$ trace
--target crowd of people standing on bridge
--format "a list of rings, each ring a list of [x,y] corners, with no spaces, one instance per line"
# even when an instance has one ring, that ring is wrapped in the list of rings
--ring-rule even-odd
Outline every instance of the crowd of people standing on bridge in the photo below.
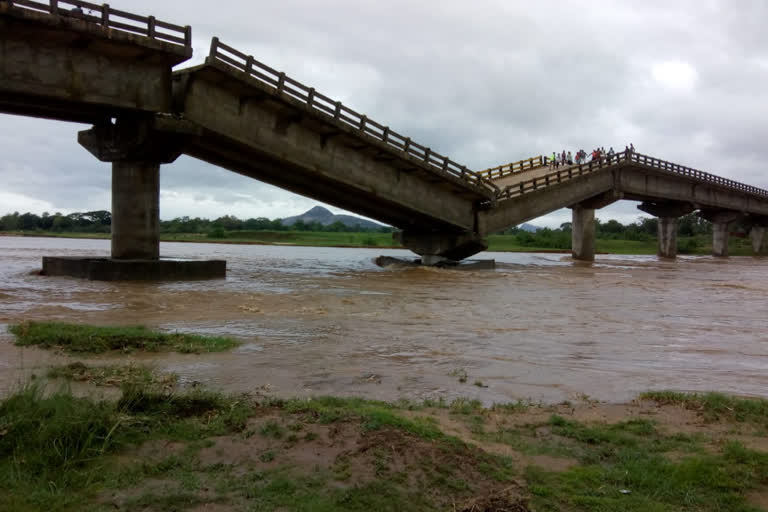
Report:
[[[609,164],[616,153],[611,146],[607,152],[604,147],[594,148],[590,154],[581,149],[574,154],[570,151],[566,152],[564,149],[561,153],[553,152],[549,158],[549,164],[551,168],[557,168],[564,165],[578,165],[606,158]],[[634,145],[631,143],[625,147],[625,153],[631,153],[635,151]]]

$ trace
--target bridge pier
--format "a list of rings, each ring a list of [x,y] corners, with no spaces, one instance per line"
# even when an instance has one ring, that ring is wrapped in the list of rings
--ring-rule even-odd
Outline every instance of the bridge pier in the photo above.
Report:
[[[699,214],[703,218],[713,223],[713,256],[718,257],[728,257],[729,228],[735,222],[742,218],[742,213],[736,211],[703,209]]]
[[[111,253],[112,258],[118,260],[158,260],[160,256],[159,251],[159,176],[160,166],[159,162],[134,161],[114,161],[112,165],[112,200]]]
[[[488,245],[485,239],[475,233],[463,233],[451,234],[411,232],[407,231],[397,232],[393,234],[394,239],[410,250],[421,256],[421,264],[429,266],[436,266],[446,264],[450,265],[487,249]]]
[[[750,236],[754,253],[759,254],[762,248],[764,241],[766,230],[766,226],[760,226],[754,225],[750,230]]]
[[[183,131],[162,131],[152,117],[120,118],[114,124],[105,122],[78,134],[79,143],[100,160],[112,163],[112,195],[111,258],[43,258],[43,271],[44,275],[64,275],[99,280],[176,280],[218,278],[225,277],[226,262],[218,260],[200,261],[160,260],[159,215],[160,166],[164,163],[171,163],[181,154],[184,135]]]
[[[664,258],[675,259],[677,255],[677,221],[679,217],[689,214],[695,210],[695,206],[689,203],[673,202],[669,201],[663,202],[646,201],[641,204],[637,208],[658,218],[658,256]]]
[[[595,239],[596,235],[595,218],[595,209],[576,205],[572,209],[572,256],[574,260],[587,261],[594,261],[595,257]]]

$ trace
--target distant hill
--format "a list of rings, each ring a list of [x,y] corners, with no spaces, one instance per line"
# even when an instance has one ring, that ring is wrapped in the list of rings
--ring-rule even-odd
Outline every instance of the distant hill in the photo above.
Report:
[[[535,232],[540,228],[536,226],[526,223],[523,224],[519,226],[519,228],[525,231],[534,233]]]
[[[336,222],[340,222],[346,226],[350,227],[354,227],[358,226],[362,228],[373,229],[384,227],[383,225],[361,218],[349,215],[336,215],[325,208],[320,206],[317,206],[300,215],[281,219],[282,225],[289,226],[300,220],[306,223],[317,222],[325,226],[330,225]]]

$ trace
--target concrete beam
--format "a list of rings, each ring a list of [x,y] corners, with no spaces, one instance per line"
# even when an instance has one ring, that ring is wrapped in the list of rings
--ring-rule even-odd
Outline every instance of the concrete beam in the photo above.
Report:
[[[757,215],[768,215],[768,198],[758,196],[719,186],[715,183],[702,182],[692,178],[660,172],[635,164],[625,166],[620,170],[615,171],[616,175],[615,188],[625,193],[624,197],[655,202],[667,202],[671,201],[694,204],[702,208],[716,210],[729,210],[747,212]]]
[[[434,265],[447,260],[452,261],[458,261],[483,251],[487,249],[488,245],[486,240],[474,233],[468,232],[459,234],[422,233],[407,231],[393,233],[393,238],[404,246],[422,257],[422,263],[426,265]]]
[[[610,205],[624,198],[623,192],[612,189],[585,200],[579,202],[578,205],[582,208],[597,210]]]
[[[614,178],[610,169],[604,169],[593,173],[572,179],[557,185],[553,185],[506,200],[500,201],[496,207],[480,211],[478,215],[479,233],[484,234],[490,234],[533,219],[570,205],[575,205],[605,193],[610,193],[614,183]]]
[[[692,203],[671,201],[645,201],[636,207],[637,208],[655,217],[664,218],[677,218],[691,213],[697,208]]]
[[[186,121],[168,119],[164,116],[124,115],[116,118],[115,122],[106,121],[96,124],[90,129],[78,132],[78,142],[94,156],[101,161],[106,162],[127,161],[125,160],[151,161],[164,164],[172,163],[181,155],[189,139],[202,133],[201,129]]]
[[[118,30],[114,30],[71,17],[57,16],[11,6],[6,2],[0,2],[0,74],[0,112],[5,112],[46,118],[93,122],[125,111],[171,112],[171,67],[191,57],[191,49]]]
[[[595,210],[591,208],[584,208],[580,206],[576,206],[572,208],[572,256],[574,260],[589,261],[594,261],[595,255],[595,239],[596,235],[595,218]]]
[[[192,144],[187,153],[220,166],[324,202],[355,211],[413,232],[461,233],[475,231],[475,204],[491,196],[481,194],[423,169],[423,163],[403,154],[395,160],[384,160],[376,156],[377,143],[363,136],[344,133],[330,138],[326,136],[332,119],[308,107],[289,104],[271,93],[261,92],[251,79],[206,65],[177,74],[177,106],[186,118],[202,127],[206,134]],[[242,101],[242,97],[265,96],[263,101]],[[300,120],[296,113],[304,114]],[[290,117],[294,122],[284,122]]]

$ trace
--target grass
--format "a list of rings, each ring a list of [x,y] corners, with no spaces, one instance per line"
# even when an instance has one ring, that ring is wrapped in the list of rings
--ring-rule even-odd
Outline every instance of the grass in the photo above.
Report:
[[[100,386],[121,386],[129,383],[144,386],[154,386],[175,387],[179,376],[172,374],[160,374],[147,366],[133,364],[123,365],[88,366],[79,361],[70,364],[51,367],[46,374],[48,378],[65,380],[69,382],[84,382]]]
[[[0,402],[0,510],[69,510],[86,501],[95,487],[104,482],[110,468],[108,456],[139,442],[158,437],[182,440],[194,440],[241,429],[244,418],[251,413],[250,408],[237,399],[211,393],[200,392],[178,395],[147,391],[136,387],[127,387],[118,402],[99,401],[75,397],[66,388],[48,394],[40,384],[31,384]]]
[[[740,422],[746,422],[768,427],[768,400],[756,398],[741,398],[713,392],[700,394],[693,394],[668,391],[654,391],[643,393],[640,398],[648,400],[653,400],[663,405],[673,404],[682,406],[700,412],[707,418],[712,421],[723,419]]]
[[[477,401],[462,399],[421,404],[332,397],[255,402],[244,396],[228,396],[204,390],[176,393],[154,389],[141,374],[122,387],[120,400],[106,401],[75,397],[66,388],[49,392],[37,381],[0,401],[0,510],[29,511],[110,510],[117,506],[103,496],[121,495],[120,510],[182,510],[214,503],[245,510],[327,511],[416,510],[656,511],[755,512],[745,496],[768,489],[768,454],[755,450],[717,428],[718,438],[670,431],[649,417],[626,419],[617,423],[583,422],[558,414],[521,416],[538,407],[524,401],[485,408]],[[696,395],[655,391],[641,398],[692,408],[709,420],[766,425],[768,402],[716,394]],[[473,439],[509,445],[520,455],[515,460],[488,453],[442,431],[434,408],[450,411],[452,419],[468,423]],[[224,436],[232,443],[254,443],[254,457],[251,463],[205,462],[202,449],[216,450],[216,441]],[[357,432],[345,449],[325,460],[298,466],[290,453],[308,454],[343,442],[350,431]],[[521,462],[526,454],[548,454],[574,461],[567,468],[555,470]],[[157,448],[137,460],[127,457],[141,444],[151,440],[176,442],[181,447],[168,454]],[[526,488],[514,497],[502,493],[521,484]],[[532,424],[519,418],[538,417]]]
[[[738,441],[728,441],[718,453],[708,453],[696,439],[679,435],[668,435],[658,431],[651,421],[640,419],[633,419],[613,425],[587,425],[554,416],[549,421],[553,434],[568,441],[570,449],[580,464],[563,472],[546,471],[534,466],[528,468],[525,476],[538,510],[560,510],[564,507],[588,511],[674,511],[685,510],[708,511],[757,511],[745,501],[745,493],[762,487],[768,478],[768,454],[747,449]],[[667,454],[684,454],[671,459]]]
[[[114,327],[106,327],[64,323],[42,322],[26,322],[10,326],[9,331],[16,336],[16,344],[20,346],[37,346],[41,348],[59,348],[70,354],[94,354],[115,351],[129,352],[138,350],[151,352],[162,351],[174,351],[184,353],[194,353],[224,351],[234,347],[239,343],[232,338],[204,336],[180,333],[165,333],[154,331],[142,326]]]
[[[398,416],[396,405],[353,399],[292,400],[259,405],[247,399],[198,390],[187,393],[167,393],[149,390],[137,384],[124,385],[119,401],[101,401],[76,397],[64,388],[49,394],[37,381],[0,402],[0,510],[29,511],[100,510],[97,497],[121,489],[127,497],[123,505],[126,510],[178,510],[206,503],[247,504],[249,510],[444,510],[445,496],[470,497],[474,486],[464,480],[461,465],[469,465],[474,473],[502,483],[512,477],[509,462],[471,449],[463,443],[440,432],[433,424]],[[258,454],[260,464],[280,463],[283,449],[299,443],[317,442],[317,436],[285,435],[307,429],[305,421],[356,424],[363,434],[377,432],[391,441],[372,451],[373,478],[362,482],[353,471],[339,467],[295,468],[283,465],[268,470],[224,464],[205,465],[198,452],[220,436],[246,432],[247,421],[262,408],[279,411],[282,420],[264,421],[259,432],[273,447]],[[165,457],[145,456],[141,462],[115,464],[116,457],[152,439],[185,442],[186,449]],[[393,452],[406,457],[419,441],[423,455],[415,457],[420,481],[415,486],[409,474],[393,466]],[[148,480],[160,481],[162,488],[143,484]],[[350,481],[343,488],[336,485],[338,479]],[[105,504],[102,510],[111,510],[112,504]],[[289,418],[286,428],[282,419]]]

